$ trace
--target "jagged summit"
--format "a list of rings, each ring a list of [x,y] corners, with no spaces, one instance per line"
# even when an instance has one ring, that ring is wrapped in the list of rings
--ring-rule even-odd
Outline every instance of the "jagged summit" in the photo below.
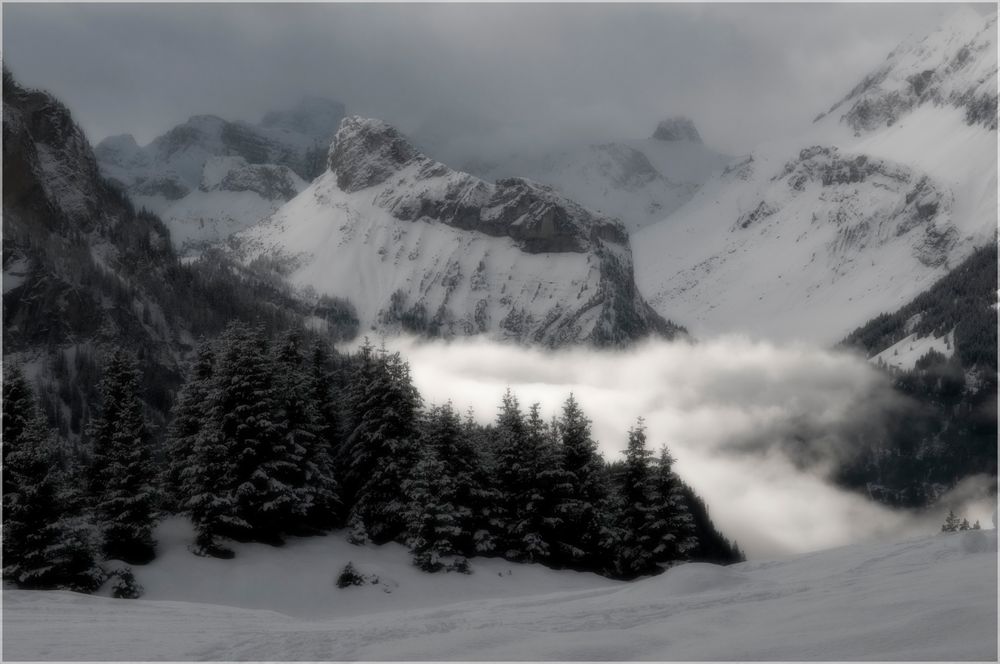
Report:
[[[395,128],[380,120],[352,116],[343,121],[331,146],[328,164],[340,191],[350,193],[382,185],[372,203],[387,210],[395,218],[405,220],[432,219],[461,229],[478,231],[493,236],[507,236],[516,241],[522,250],[534,253],[590,250],[600,238],[627,245],[627,235],[620,222],[588,210],[549,187],[524,178],[501,178],[493,184],[467,173],[455,170],[422,154]]]
[[[428,159],[415,149],[399,131],[383,121],[357,116],[350,116],[342,121],[331,145],[327,166],[336,174],[338,186],[346,192],[352,192],[381,183],[413,159],[418,158]]]
[[[665,141],[688,141],[694,143],[702,143],[701,137],[692,120],[683,116],[676,116],[660,121],[655,130],[652,137],[655,139]]]

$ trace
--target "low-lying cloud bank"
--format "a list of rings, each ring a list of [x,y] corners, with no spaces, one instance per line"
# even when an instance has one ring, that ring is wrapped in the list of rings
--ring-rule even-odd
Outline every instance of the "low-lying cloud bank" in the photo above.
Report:
[[[860,426],[871,427],[901,411],[885,377],[855,355],[800,345],[777,345],[734,337],[725,337],[694,343],[649,342],[626,351],[565,350],[556,352],[498,343],[476,338],[444,342],[392,339],[385,343],[408,358],[416,384],[427,403],[442,403],[450,399],[461,412],[471,407],[480,422],[492,421],[505,388],[511,387],[524,407],[538,401],[547,417],[556,414],[571,391],[593,421],[593,433],[607,459],[616,458],[626,446],[626,432],[640,415],[646,419],[651,447],[667,444],[677,459],[676,470],[706,501],[719,528],[753,557],[808,551],[878,537],[894,537],[937,531],[944,515],[890,509],[835,486],[826,479],[827,468],[852,454],[850,432]],[[971,478],[953,492],[954,500],[944,503],[989,527],[994,504],[982,498],[984,479]]]

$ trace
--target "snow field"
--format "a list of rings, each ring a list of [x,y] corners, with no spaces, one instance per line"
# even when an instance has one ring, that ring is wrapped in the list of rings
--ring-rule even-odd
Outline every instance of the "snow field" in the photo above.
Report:
[[[234,561],[198,560],[183,550],[184,523],[173,520],[160,527],[162,557],[135,572],[148,594],[141,600],[115,600],[66,592],[4,591],[4,646],[7,659],[116,660],[156,659],[269,660],[550,660],[995,660],[997,656],[997,542],[995,530],[932,535],[900,542],[855,545],[787,558],[721,567],[704,564],[682,564],[659,576],[628,584],[611,582],[596,576],[474,558],[472,575],[427,575],[409,566],[401,546],[353,548],[338,535],[291,542],[284,548],[240,544]],[[377,585],[339,590],[332,585],[333,573],[347,556],[366,572],[381,570],[396,586],[389,592]]]

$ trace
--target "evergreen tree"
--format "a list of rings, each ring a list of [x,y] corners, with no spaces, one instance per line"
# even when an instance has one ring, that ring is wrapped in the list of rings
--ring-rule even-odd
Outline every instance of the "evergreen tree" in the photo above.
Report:
[[[433,447],[423,447],[422,458],[404,485],[409,501],[406,511],[406,543],[412,554],[414,564],[424,571],[435,572],[443,569],[465,571],[469,570],[467,560],[460,553],[461,542],[469,535],[462,526],[469,521],[469,510],[456,505],[454,501],[458,491],[458,483],[454,477],[450,476],[438,450]]]
[[[941,528],[942,532],[954,532],[958,531],[960,522],[953,510],[949,510],[949,512],[944,523]]]
[[[970,530],[970,525],[967,519],[968,518],[963,518],[959,526],[958,530],[961,531],[965,531]]]
[[[559,424],[563,468],[570,476],[570,491],[563,499],[559,509],[563,522],[560,529],[559,544],[554,560],[557,564],[580,568],[594,567],[607,555],[606,548],[609,537],[607,513],[609,492],[608,479],[604,462],[598,452],[596,443],[591,436],[590,423],[572,394],[565,402]]]
[[[280,402],[283,408],[284,436],[289,449],[301,460],[294,482],[302,508],[302,523],[297,525],[306,531],[328,529],[337,523],[337,516],[340,506],[331,449],[326,426],[320,408],[328,405],[319,401],[321,388],[315,384],[314,365],[307,365],[301,346],[301,337],[298,332],[291,332],[285,336],[280,346],[277,358]]]
[[[564,500],[572,491],[572,477],[563,467],[556,425],[547,426],[541,417],[539,404],[535,403],[530,407],[526,421],[526,459],[533,476],[532,485],[521,521],[522,527],[521,542],[529,560],[550,561],[563,525],[563,520],[560,508]]]
[[[3,387],[2,432],[3,441],[10,441],[19,440],[24,432],[38,414],[33,395],[26,379],[18,367],[14,366],[8,369],[4,378]],[[14,448],[9,445],[3,445],[3,463],[6,468],[8,453]],[[3,493],[7,493],[7,478],[4,476]]]
[[[457,512],[460,531],[455,547],[457,551],[467,556],[490,552],[489,520],[495,499],[482,456],[469,434],[469,430],[461,421],[450,402],[442,406],[432,408],[425,418],[422,440],[422,448],[433,451],[444,466],[444,473],[454,482],[454,492],[449,497]]]
[[[634,428],[629,429],[621,492],[621,516],[618,523],[619,531],[615,568],[618,575],[628,578],[647,573],[654,569],[654,549],[659,545],[662,538],[658,511],[654,505],[655,498],[651,467],[653,454],[646,445],[646,435],[644,422],[641,417]]]
[[[261,330],[250,330],[238,322],[229,326],[223,336],[219,355],[214,416],[223,447],[235,462],[233,477],[233,493],[238,509],[238,519],[246,523],[246,529],[230,534],[239,539],[249,539],[276,544],[282,543],[282,534],[289,524],[300,522],[305,512],[299,488],[301,449],[286,436],[287,428],[280,405],[276,375],[277,368],[272,360]]]
[[[517,399],[508,388],[503,397],[493,432],[495,440],[493,445],[496,456],[496,472],[499,490],[496,528],[501,549],[506,557],[517,560],[527,556],[522,539],[524,532],[523,522],[534,482],[534,469],[527,451],[528,442],[526,424]]]
[[[653,519],[650,529],[653,547],[652,552],[654,562],[672,562],[686,559],[688,553],[698,545],[693,518],[685,501],[684,492],[685,487],[672,468],[674,461],[666,446],[662,446],[653,474]]]
[[[16,368],[8,371],[3,384],[3,456],[3,576],[22,588],[43,589],[61,588],[83,592],[93,592],[102,582],[105,575],[97,563],[97,547],[89,527],[72,511],[72,505],[67,499],[67,488],[55,440],[33,400],[30,389],[20,371]]]
[[[218,376],[214,365],[216,350],[205,345],[199,352],[199,357],[178,400],[178,413],[171,429],[171,441],[174,447],[185,451],[186,457],[177,461],[180,507],[188,512],[196,533],[195,541],[191,549],[196,555],[229,558],[233,557],[233,552],[222,544],[221,538],[248,533],[251,527],[240,515],[235,495],[236,462],[222,433],[223,408]]]
[[[119,349],[112,354],[99,386],[101,405],[99,413],[91,423],[89,432],[93,447],[93,461],[90,474],[90,485],[97,521],[104,539],[104,552],[110,558],[117,558],[133,563],[146,563],[155,556],[155,544],[152,534],[157,518],[156,470],[152,462],[151,441],[138,392],[139,372],[134,357]]]
[[[171,499],[181,510],[191,497],[191,489],[183,479],[184,471],[194,463],[194,452],[199,436],[205,435],[210,426],[209,414],[214,366],[214,351],[209,343],[202,341],[199,345],[195,359],[186,381],[178,393],[168,429],[167,442],[168,457],[165,484]]]
[[[361,349],[361,356],[349,399],[350,421],[355,425],[345,445],[342,461],[352,501],[351,516],[356,516],[373,542],[381,544],[402,536],[406,527],[404,513],[408,502],[403,487],[419,459],[416,443],[419,396],[412,383],[408,366],[397,353],[380,352],[376,358],[369,345]]]

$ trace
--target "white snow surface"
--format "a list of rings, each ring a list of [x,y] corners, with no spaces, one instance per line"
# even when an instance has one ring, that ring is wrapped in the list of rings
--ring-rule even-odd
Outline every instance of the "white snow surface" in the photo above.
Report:
[[[152,564],[133,568],[147,595],[137,601],[59,592],[4,590],[4,655],[7,660],[503,660],[997,660],[997,542],[995,530],[931,535],[904,541],[849,546],[792,557],[723,567],[696,563],[679,565],[659,576],[630,583],[613,582],[593,575],[473,558],[473,575],[425,574],[410,566],[402,546],[352,547],[339,535],[290,541],[284,548],[241,544],[233,561],[197,559],[183,548],[184,524],[174,519],[159,529],[161,555]],[[348,558],[365,572],[380,574],[381,584],[337,590],[333,578]]]
[[[877,354],[869,358],[869,362],[889,366],[899,370],[908,371],[912,370],[918,360],[932,350],[936,351],[948,358],[955,354],[955,346],[954,329],[947,333],[939,337],[929,336],[921,337],[915,334],[911,334]]]
[[[804,134],[766,144],[710,179],[691,200],[671,216],[636,233],[632,241],[638,286],[655,310],[668,313],[698,336],[741,330],[759,338],[834,343],[878,313],[894,311],[927,288],[977,248],[993,240],[997,225],[997,134],[981,124],[967,124],[963,108],[927,102],[908,109],[892,124],[867,132],[854,132],[834,112],[816,123]],[[996,67],[995,36],[991,47],[975,51],[971,57],[985,59],[986,65],[968,64],[953,76],[977,76],[983,67]],[[876,164],[880,173],[846,178],[851,163]],[[958,49],[964,41],[936,36],[935,45]],[[817,145],[836,156],[806,156]],[[982,83],[996,94],[996,75]],[[980,20],[982,26],[996,20],[995,16]]]

